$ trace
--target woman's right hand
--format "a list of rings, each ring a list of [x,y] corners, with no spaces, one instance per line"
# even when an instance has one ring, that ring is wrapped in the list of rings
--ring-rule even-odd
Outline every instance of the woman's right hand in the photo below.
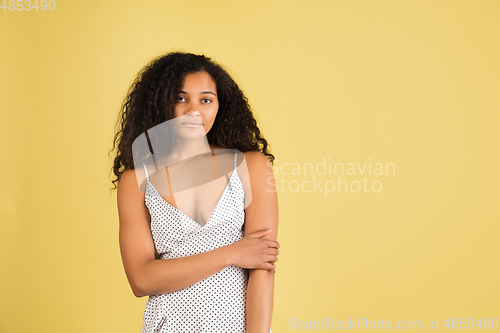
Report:
[[[249,269],[257,269],[274,270],[275,266],[274,262],[278,260],[277,256],[279,253],[278,249],[280,244],[276,241],[263,238],[262,237],[270,233],[272,229],[264,229],[246,235],[234,244],[229,245],[231,258],[231,265]]]

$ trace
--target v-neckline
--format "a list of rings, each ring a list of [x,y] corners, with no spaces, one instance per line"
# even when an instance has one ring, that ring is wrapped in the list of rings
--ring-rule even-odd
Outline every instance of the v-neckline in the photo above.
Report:
[[[231,184],[233,176],[237,173],[236,169],[234,169],[226,186],[224,190],[215,207],[206,223],[203,225],[200,224],[172,205],[165,200],[160,194],[154,185],[153,185],[148,178],[147,183],[151,185],[153,188],[158,194],[158,196],[162,202],[163,202],[168,206],[166,207],[170,207],[177,212],[188,219],[190,221],[202,228],[206,227],[211,221],[221,202],[223,198],[228,190],[230,184]]]

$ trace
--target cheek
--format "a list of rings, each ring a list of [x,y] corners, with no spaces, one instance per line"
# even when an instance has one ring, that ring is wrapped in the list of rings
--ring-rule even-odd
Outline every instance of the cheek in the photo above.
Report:
[[[181,111],[179,107],[177,106],[175,106],[173,110],[174,117],[176,117],[180,115],[181,113]]]
[[[215,116],[218,112],[219,108],[219,104],[217,103],[214,107],[214,118]]]
[[[212,121],[215,121],[216,118],[218,113],[218,110],[217,109],[213,112],[212,117]]]

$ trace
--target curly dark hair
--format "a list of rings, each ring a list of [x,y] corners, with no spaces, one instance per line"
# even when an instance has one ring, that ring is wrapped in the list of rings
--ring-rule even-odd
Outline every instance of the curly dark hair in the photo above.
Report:
[[[117,146],[117,152],[113,165],[112,170],[116,177],[112,182],[114,186],[113,190],[117,188],[116,184],[125,170],[134,168],[132,149],[132,144],[138,136],[155,126],[174,118],[174,109],[177,97],[182,88],[183,81],[186,74],[204,71],[210,75],[216,84],[219,107],[213,126],[207,134],[207,139],[209,144],[231,149],[236,149],[242,152],[253,151],[261,151],[274,166],[275,156],[269,152],[269,145],[263,137],[251,110],[247,98],[236,83],[222,67],[210,58],[203,55],[181,52],[171,52],[154,59],[139,72],[128,91],[125,99],[120,108],[119,117],[115,127],[118,131],[114,134],[113,149],[108,153],[108,157]]]

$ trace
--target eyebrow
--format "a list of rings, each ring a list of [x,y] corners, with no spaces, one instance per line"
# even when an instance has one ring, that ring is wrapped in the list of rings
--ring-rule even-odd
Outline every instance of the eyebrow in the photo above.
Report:
[[[217,95],[211,91],[203,91],[199,93],[202,94],[211,94],[215,96]],[[180,93],[188,94],[188,93],[184,91],[180,91]]]

